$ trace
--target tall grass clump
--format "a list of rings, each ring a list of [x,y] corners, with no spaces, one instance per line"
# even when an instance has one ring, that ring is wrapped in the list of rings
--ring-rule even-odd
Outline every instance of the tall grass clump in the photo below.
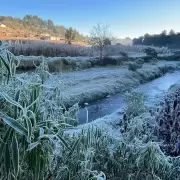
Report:
[[[14,55],[19,56],[19,55],[30,56],[40,56],[42,55],[46,57],[65,57],[69,56],[73,57],[80,56],[89,56],[90,52],[90,48],[81,46],[78,46],[66,44],[62,44],[58,43],[58,44],[50,42],[42,41],[30,41],[32,42],[10,44],[12,45],[8,48]]]
[[[139,69],[143,67],[143,63],[144,63],[143,59],[139,58],[135,60],[135,61],[128,64],[128,69],[132,71],[137,71],[135,70]]]
[[[14,42],[10,42],[10,46],[8,48],[13,54],[17,56],[21,55],[28,56],[40,56],[42,55],[46,57],[59,57],[59,56],[63,57],[72,56],[70,57],[81,56],[98,56],[99,54],[99,49],[98,47],[84,46],[78,46],[66,44],[55,43],[47,41],[40,40],[38,41],[27,41],[23,42],[19,41]],[[122,52],[127,53],[128,56],[132,56],[137,55],[137,56],[142,55],[140,56],[145,55],[144,50],[147,47],[155,49],[158,54],[171,54],[171,50],[166,47],[156,47],[152,46],[136,45],[108,45],[104,47],[104,51],[103,56],[119,56],[123,55]]]
[[[15,71],[12,67],[17,68],[13,65],[16,61],[15,57],[1,45],[1,71],[7,73],[6,75],[2,74],[3,79],[1,87],[0,97],[1,99],[0,122],[1,129],[0,134],[1,138],[0,151],[1,166],[0,164],[1,171],[0,175],[1,179],[48,179],[48,178],[53,170],[52,166],[53,160],[52,156],[57,142],[58,140],[66,144],[66,142],[62,136],[64,130],[72,125],[66,123],[66,118],[61,107],[61,104],[57,104],[54,98],[56,98],[56,91],[47,91],[43,84],[47,79],[49,75],[47,65],[44,61],[37,69],[37,72],[29,78],[26,74],[18,76],[15,75]],[[52,109],[53,105],[56,105],[56,109]],[[70,121],[74,121],[72,117]]]
[[[172,96],[166,97],[164,104],[164,106],[159,110],[159,114],[156,119],[158,124],[158,132],[156,132],[161,140],[163,140],[162,148],[168,155],[175,156],[179,156],[180,154],[180,132],[179,134],[180,126],[179,116],[180,112],[180,90],[177,90],[175,93],[174,97]]]

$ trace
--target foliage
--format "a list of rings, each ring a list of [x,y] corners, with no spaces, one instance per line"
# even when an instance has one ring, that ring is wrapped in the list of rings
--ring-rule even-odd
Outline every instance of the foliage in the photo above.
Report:
[[[139,92],[127,92],[125,95],[125,100],[127,103],[126,116],[130,118],[137,116],[143,111],[145,98],[143,94]]]
[[[58,166],[56,167],[63,167],[57,171],[56,174],[56,179],[63,179],[61,180],[69,179],[70,176],[72,180],[74,180],[78,179],[83,180],[96,178],[103,179],[101,180],[106,179],[106,175],[100,170],[103,169],[103,164],[107,163],[109,159],[108,157],[106,158],[102,158],[105,156],[100,156],[100,154],[105,155],[105,154],[109,154],[109,146],[112,141],[110,137],[109,139],[104,133],[103,130],[92,126],[91,128],[91,126],[86,129],[82,129],[78,134],[68,135],[67,134],[66,138],[71,145],[72,143],[72,148],[73,150],[73,145],[76,141],[76,139],[80,139],[79,140],[77,147],[74,151],[74,153],[70,155],[64,145],[61,148],[61,153],[57,153],[57,158],[67,160],[64,162],[62,161],[58,162]]]
[[[28,41],[30,42],[16,43],[12,43],[8,48],[10,52],[17,56],[19,55],[30,56],[34,55],[35,56],[54,57],[65,57],[69,56],[73,57],[80,56],[89,56],[90,52],[90,48],[89,47],[77,46],[66,44],[59,44],[41,41]]]
[[[152,118],[148,112],[139,116],[137,116],[128,120],[126,128],[122,133],[123,139],[122,144],[119,148],[119,153],[115,156],[116,162],[120,162],[119,165],[120,165],[119,170],[120,170],[119,174],[122,179],[134,179],[139,180],[144,179],[148,180],[155,179],[160,180],[158,179],[164,180],[169,179],[173,180],[177,180],[180,174],[176,169],[179,165],[178,165],[173,162],[175,159],[169,157],[164,154],[159,147],[158,143],[154,142],[153,135],[154,126],[152,123]]]
[[[104,41],[104,45],[106,46],[111,45],[111,40],[108,38],[107,37]]]
[[[8,84],[5,86],[1,86],[1,91],[0,96],[3,101],[4,105],[0,112],[1,131],[0,132],[1,137],[0,152],[0,157],[2,162],[0,167],[2,172],[3,168],[6,172],[0,174],[1,179],[9,179],[10,177],[16,179],[41,179],[48,178],[52,171],[51,165],[53,160],[52,157],[54,149],[58,140],[62,142],[67,142],[62,138],[63,131],[70,123],[66,124],[67,121],[70,122],[65,116],[68,114],[68,110],[64,115],[62,109],[57,97],[59,93],[52,91],[50,95],[47,90],[43,85],[44,81],[48,78],[49,73],[47,72],[48,68],[44,62],[37,68],[37,72],[35,76],[33,74],[32,79],[26,79],[26,77],[18,77],[10,73],[10,77],[4,76],[8,79]],[[9,63],[5,68],[10,67],[10,62],[6,56],[3,56],[3,61]],[[1,49],[1,53],[10,52]],[[46,97],[42,96],[45,92]],[[52,109],[53,104],[56,108]],[[71,114],[71,122],[73,118]],[[11,57],[13,60],[14,56]],[[72,149],[68,152],[72,151]]]
[[[71,27],[68,29],[66,29],[65,36],[66,41],[70,46],[73,40],[74,41],[82,41],[82,42],[86,39],[82,37],[84,36],[82,35],[76,30]]]
[[[132,71],[136,71],[138,69],[142,68],[143,64],[141,63],[139,63],[135,61],[136,62],[129,63],[128,65],[128,69]]]
[[[151,64],[154,65],[156,65],[158,61],[158,59],[156,58],[152,58],[151,60]]]
[[[170,158],[163,153],[156,142],[152,142],[153,125],[150,124],[150,119],[149,115],[143,116],[139,116],[143,110],[144,98],[141,94],[137,93],[127,94],[126,98],[128,106],[126,114],[128,118],[126,131],[121,134],[121,138],[111,137],[106,129],[88,125],[84,129],[74,128],[77,123],[77,116],[78,105],[76,104],[68,109],[64,105],[60,83],[58,81],[55,87],[45,85],[45,81],[52,75],[48,73],[47,63],[43,61],[37,68],[35,73],[32,73],[29,77],[26,73],[18,75],[7,70],[15,60],[13,54],[11,57],[12,61],[8,61],[7,50],[2,48],[0,52],[3,58],[2,62],[7,62],[8,66],[3,65],[4,70],[10,72],[9,76],[4,76],[5,84],[1,85],[0,100],[0,157],[1,161],[0,168],[0,179],[13,179],[30,180],[34,179],[39,180],[43,179],[48,180],[52,179],[59,180],[93,180],[119,179],[140,180],[161,180],[178,180],[180,176],[179,170],[180,162],[180,158]]]
[[[74,57],[75,56],[99,56],[99,48],[94,46],[92,47],[77,46],[73,45],[63,44],[59,44],[42,41],[27,41],[23,40],[25,41],[9,41],[10,45],[8,49],[15,55],[20,55],[29,56],[33,55],[36,56],[40,56],[42,55],[46,57],[55,57],[64,56],[62,57],[70,56]],[[128,55],[128,56],[135,55],[144,55],[144,48],[146,48],[146,46],[136,45],[123,45],[119,46],[115,45],[106,45],[108,46],[104,46],[104,56],[117,56],[122,55],[121,53],[122,51]],[[167,48],[161,47],[163,48],[153,47],[158,53],[159,54],[169,54],[170,50]]]
[[[8,45],[1,42],[3,41],[0,41],[0,79],[1,77],[0,82],[2,84],[4,84],[9,82],[10,78],[11,77],[15,75],[17,66],[19,65],[19,61],[18,59],[14,57],[12,53],[6,50],[7,46]]]
[[[75,39],[75,34],[71,26],[70,28],[66,30],[65,36],[66,40],[67,41],[69,45],[71,45],[71,41]]]
[[[134,38],[133,41],[133,45],[146,45],[150,46],[152,45],[160,47],[165,46],[163,47],[178,48],[180,47],[179,39],[180,41],[180,33],[176,33],[172,30],[170,30],[169,34],[168,32],[168,35],[166,31],[163,31],[159,34],[155,34],[149,35],[151,34],[145,34],[145,35],[138,38]]]
[[[144,51],[148,57],[149,56],[156,58],[158,54],[154,48],[153,48],[147,47],[149,48],[145,48]]]
[[[100,58],[102,61],[103,54],[103,50],[105,45],[109,45],[112,39],[112,37],[107,25],[96,24],[98,25],[94,26],[91,32],[90,39],[92,45],[97,46],[99,47],[100,53]]]
[[[178,90],[177,90],[174,97],[168,97],[165,99],[164,106],[160,110],[159,114],[156,119],[158,123],[158,134],[159,138],[164,140],[164,146],[162,147],[166,153],[171,155],[176,156],[180,155],[180,141],[179,137],[180,123],[179,119],[180,105],[180,91]]]
[[[137,58],[136,60],[135,58],[135,63],[140,64],[138,65],[143,65],[144,64],[144,60],[141,58]]]
[[[126,52],[122,51],[120,51],[121,56],[126,57],[124,58],[128,58],[128,54]]]

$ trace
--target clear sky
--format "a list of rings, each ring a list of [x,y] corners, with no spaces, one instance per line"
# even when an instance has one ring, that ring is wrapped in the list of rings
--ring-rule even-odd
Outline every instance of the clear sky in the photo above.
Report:
[[[180,0],[1,0],[0,5],[0,15],[6,15],[23,18],[22,17],[27,14],[37,15],[44,19],[51,19],[55,24],[59,25],[63,25],[67,27],[71,26],[75,28],[85,35],[89,33],[93,25],[99,23],[107,23],[110,27],[111,31],[114,36],[122,38],[127,37],[137,37],[146,33],[159,33],[163,30],[168,30],[173,29],[177,32],[180,32]]]

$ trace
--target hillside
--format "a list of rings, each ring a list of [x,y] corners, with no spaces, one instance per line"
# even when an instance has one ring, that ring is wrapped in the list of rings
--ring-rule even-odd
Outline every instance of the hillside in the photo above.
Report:
[[[35,40],[39,39],[44,40],[60,41],[65,39],[65,32],[68,29],[61,25],[55,25],[52,20],[44,20],[37,16],[27,15],[22,18],[24,19],[9,17],[11,16],[0,16],[0,39],[8,39],[6,40],[13,39],[26,39]],[[75,29],[73,29],[73,31],[75,35],[74,41],[81,41],[81,42],[86,40],[86,38]]]

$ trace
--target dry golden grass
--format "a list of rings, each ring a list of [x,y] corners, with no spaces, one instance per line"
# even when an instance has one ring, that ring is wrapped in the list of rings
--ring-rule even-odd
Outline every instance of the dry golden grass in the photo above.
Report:
[[[65,39],[57,40],[51,40],[47,41],[41,40],[41,36],[42,37],[40,34],[27,31],[27,30],[16,29],[7,27],[5,28],[0,27],[0,40],[17,41],[37,41],[50,42],[60,44],[65,44],[66,42],[66,40]],[[83,46],[87,46],[87,44],[83,42],[80,42],[72,41],[72,45]]]

